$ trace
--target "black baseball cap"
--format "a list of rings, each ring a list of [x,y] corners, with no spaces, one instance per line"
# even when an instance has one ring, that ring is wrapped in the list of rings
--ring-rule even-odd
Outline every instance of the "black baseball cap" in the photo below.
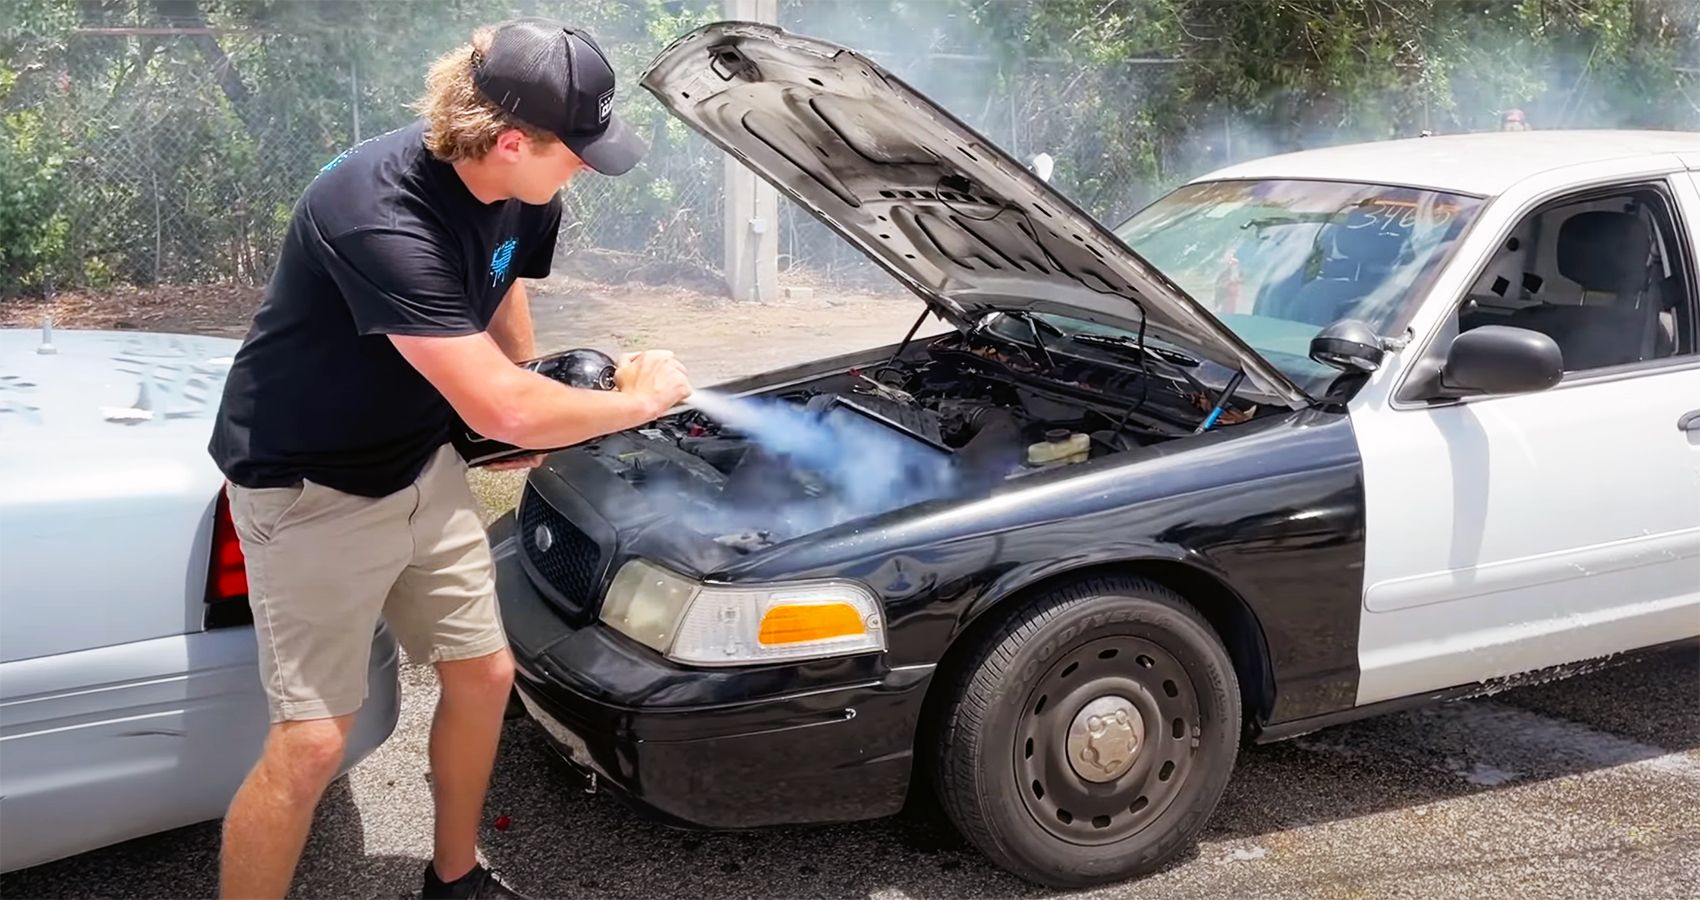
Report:
[[[555,135],[594,170],[607,175],[620,175],[632,169],[648,150],[644,143],[613,111],[616,81],[614,69],[590,34],[550,19],[530,17],[510,20],[497,25],[486,52],[474,55],[474,83],[486,98],[519,120]]]

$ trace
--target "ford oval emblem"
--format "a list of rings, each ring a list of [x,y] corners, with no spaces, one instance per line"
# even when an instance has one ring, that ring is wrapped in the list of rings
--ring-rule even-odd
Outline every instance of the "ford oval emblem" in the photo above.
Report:
[[[534,542],[539,552],[546,553],[552,548],[555,539],[551,530],[545,525],[538,525],[534,532]]]

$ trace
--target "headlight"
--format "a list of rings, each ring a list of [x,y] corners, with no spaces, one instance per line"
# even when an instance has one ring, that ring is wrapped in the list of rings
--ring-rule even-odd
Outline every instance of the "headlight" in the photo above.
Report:
[[[616,573],[600,616],[611,627],[677,661],[700,665],[728,665],[826,657],[886,649],[883,613],[876,599],[864,588],[850,582],[833,580],[752,586],[703,584],[642,561],[631,561]]]
[[[639,642],[665,653],[670,650],[680,619],[699,587],[697,583],[666,570],[635,559],[621,568],[611,584],[601,610],[601,617],[606,623]]]

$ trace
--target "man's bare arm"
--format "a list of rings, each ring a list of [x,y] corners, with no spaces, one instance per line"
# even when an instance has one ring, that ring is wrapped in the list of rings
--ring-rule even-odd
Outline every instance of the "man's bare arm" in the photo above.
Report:
[[[690,394],[683,367],[666,351],[647,351],[622,366],[619,391],[578,390],[514,365],[488,333],[450,337],[390,336],[401,355],[438,389],[471,429],[486,437],[531,450],[563,447],[652,421]]]
[[[536,358],[534,331],[529,306],[529,297],[522,280],[516,279],[505,295],[488,327],[488,332],[507,357],[515,363]]]

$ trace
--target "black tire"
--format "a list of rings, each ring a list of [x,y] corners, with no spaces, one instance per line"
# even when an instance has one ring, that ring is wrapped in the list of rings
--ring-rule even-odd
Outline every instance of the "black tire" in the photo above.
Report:
[[[1207,622],[1178,594],[1150,580],[1122,577],[1097,577],[1069,583],[1034,599],[975,648],[957,674],[934,756],[933,782],[947,815],[966,838],[1000,866],[1030,881],[1060,889],[1091,886],[1151,873],[1191,845],[1220,800],[1237,757],[1241,723],[1239,689],[1230,657]],[[1071,751],[1068,730],[1077,722],[1095,737],[1081,731]]]

